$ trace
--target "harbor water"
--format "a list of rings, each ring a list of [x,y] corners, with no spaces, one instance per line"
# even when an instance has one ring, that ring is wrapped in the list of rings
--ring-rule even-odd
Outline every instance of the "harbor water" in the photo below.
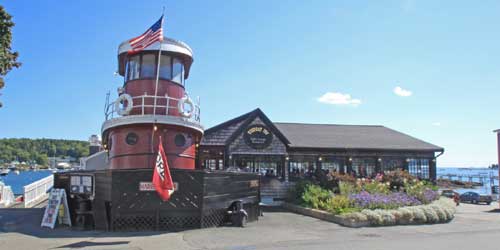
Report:
[[[51,170],[38,170],[36,171],[20,171],[20,174],[15,174],[12,170],[8,175],[4,176],[0,176],[0,181],[6,185],[11,187],[13,191],[14,195],[18,195],[23,194],[24,190],[23,189],[24,186],[32,183],[36,181],[44,178],[53,174]]]
[[[477,182],[483,182],[483,186],[477,187],[473,189],[455,189],[458,193],[462,193],[472,191],[482,194],[492,194],[491,189],[492,185],[499,185],[499,173],[498,169],[480,168],[459,168],[437,167],[437,177],[440,178],[448,179],[447,175],[455,176],[457,177],[452,177],[452,180],[468,181]],[[462,179],[458,178],[458,176],[462,176]],[[470,175],[473,178],[468,179]]]

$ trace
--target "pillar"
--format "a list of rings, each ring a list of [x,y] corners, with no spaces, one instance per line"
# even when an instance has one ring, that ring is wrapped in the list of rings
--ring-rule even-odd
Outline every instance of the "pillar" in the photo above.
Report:
[[[434,157],[433,159],[429,159],[429,179],[434,182],[436,179],[437,168],[436,167],[436,160]]]
[[[284,176],[285,182],[289,183],[289,158],[287,155],[284,160]]]

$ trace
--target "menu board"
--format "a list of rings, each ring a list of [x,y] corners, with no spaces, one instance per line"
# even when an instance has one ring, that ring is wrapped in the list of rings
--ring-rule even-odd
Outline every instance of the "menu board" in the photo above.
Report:
[[[64,189],[52,189],[48,201],[44,214],[41,225],[43,227],[49,227],[52,229],[54,228],[59,216],[59,224],[66,224],[71,226],[71,222],[69,210],[67,200],[66,194]]]

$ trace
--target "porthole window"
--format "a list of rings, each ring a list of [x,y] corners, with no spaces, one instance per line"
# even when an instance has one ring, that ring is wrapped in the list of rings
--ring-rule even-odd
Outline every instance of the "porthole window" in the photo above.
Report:
[[[177,147],[184,147],[186,144],[186,137],[182,134],[177,134],[174,139],[174,142]]]
[[[128,133],[126,137],[126,143],[129,145],[135,145],[137,143],[138,139],[138,137],[136,133],[130,132],[132,133]]]

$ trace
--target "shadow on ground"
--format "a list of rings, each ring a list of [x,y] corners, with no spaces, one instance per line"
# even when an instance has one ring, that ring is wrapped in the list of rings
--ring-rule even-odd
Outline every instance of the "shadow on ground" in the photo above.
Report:
[[[27,208],[25,209],[0,209],[0,234],[14,232],[41,238],[76,238],[99,237],[123,237],[148,236],[169,233],[164,231],[126,232],[112,232],[91,230],[87,231],[79,231],[66,226],[60,226],[52,229],[40,226],[45,208]],[[123,245],[127,243],[119,243]]]
[[[124,241],[104,242],[96,242],[84,241],[80,241],[80,242],[69,244],[57,247],[52,249],[67,248],[80,248],[98,246],[110,246],[127,244],[131,241]]]
[[[493,209],[491,210],[485,212],[492,213],[500,213],[500,209]]]

